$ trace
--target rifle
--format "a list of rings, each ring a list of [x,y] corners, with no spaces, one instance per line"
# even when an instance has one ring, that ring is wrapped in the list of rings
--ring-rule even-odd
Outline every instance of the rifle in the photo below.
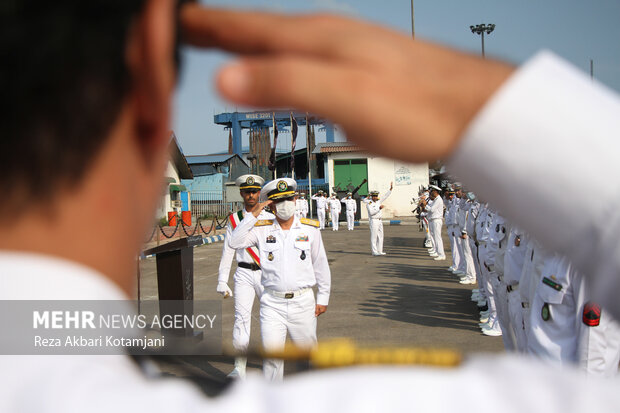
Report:
[[[367,179],[364,179],[360,185],[356,187],[353,191],[350,192],[352,192],[352,196],[354,196],[359,190],[367,181]]]

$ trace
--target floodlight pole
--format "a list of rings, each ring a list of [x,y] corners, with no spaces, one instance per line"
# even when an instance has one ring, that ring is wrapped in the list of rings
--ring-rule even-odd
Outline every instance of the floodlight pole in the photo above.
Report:
[[[473,25],[469,26],[472,33],[477,34],[481,36],[482,54],[483,59],[485,57],[484,36],[485,32],[486,34],[490,34],[494,31],[495,27],[495,24],[489,24],[487,25],[483,23],[484,24]]]
[[[412,38],[415,38],[415,34],[414,17],[414,0],[411,0],[411,22]]]

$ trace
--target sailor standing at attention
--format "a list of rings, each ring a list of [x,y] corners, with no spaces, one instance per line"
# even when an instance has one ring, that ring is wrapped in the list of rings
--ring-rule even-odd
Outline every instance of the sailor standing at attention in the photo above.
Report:
[[[325,225],[325,210],[327,205],[327,201],[322,190],[319,190],[316,195],[312,196],[312,199],[316,201],[317,211],[317,216],[320,224],[319,228],[320,230],[324,229]]]
[[[393,183],[390,184],[390,188],[379,200],[379,191],[370,191],[370,197],[364,198],[363,202],[366,203],[368,213],[370,232],[371,250],[373,256],[386,255],[386,254],[383,250],[383,238],[384,240],[382,217],[382,210],[384,207],[383,203],[390,195],[393,188]]]
[[[332,231],[338,231],[339,227],[339,217],[341,210],[341,201],[337,198],[335,194],[333,194],[329,199],[328,203],[330,211],[330,215],[332,224]]]
[[[251,323],[251,315],[255,294],[260,299],[263,289],[261,283],[260,259],[258,250],[254,247],[234,249],[224,242],[222,257],[220,262],[218,279],[217,292],[222,294],[226,298],[233,296],[233,292],[229,289],[228,282],[233,256],[236,256],[237,266],[234,276],[234,302],[235,316],[233,328],[233,337],[232,344],[236,351],[245,352],[249,346]],[[249,214],[258,203],[260,190],[264,182],[263,177],[248,174],[237,177],[236,184],[239,188],[244,204],[244,208],[230,215],[226,231],[226,240],[230,239],[232,232],[239,224],[247,214]],[[237,357],[235,361],[235,366],[229,377],[245,378],[247,358]],[[259,218],[263,220],[275,219],[273,215],[263,210]]]
[[[436,260],[446,260],[441,233],[441,229],[442,225],[444,204],[440,194],[441,190],[442,189],[434,185],[430,185],[430,200],[422,202],[422,205],[428,213],[429,225],[429,229],[434,241],[433,244],[435,248],[430,254]]]
[[[357,202],[352,197],[352,193],[348,192],[346,197],[345,197],[340,201],[345,204],[346,208],[347,229],[350,231],[354,230],[354,222],[355,214],[357,211]]]
[[[281,178],[268,183],[261,191],[261,199],[268,200],[256,205],[252,214],[248,214],[235,230],[229,241],[231,248],[259,247],[264,291],[260,301],[261,334],[264,348],[268,351],[279,351],[284,349],[287,333],[295,345],[301,348],[312,348],[317,342],[316,328],[318,316],[326,311],[330,295],[331,275],[321,235],[318,229],[319,223],[313,220],[295,217],[294,194],[297,182],[289,178]],[[264,361],[263,370],[265,377],[270,380],[281,380],[283,376],[283,361],[268,359]],[[257,220],[263,208],[269,205],[276,216],[275,220]],[[317,288],[316,302],[312,289],[316,284]]]
[[[306,194],[302,192],[301,194],[300,192],[300,198],[302,206],[301,213],[301,217],[306,218],[309,210],[309,206],[308,201],[306,198]]]

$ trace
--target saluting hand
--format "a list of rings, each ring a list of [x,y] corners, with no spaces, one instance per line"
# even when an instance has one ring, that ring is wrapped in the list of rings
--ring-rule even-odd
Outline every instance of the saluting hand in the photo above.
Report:
[[[252,212],[255,217],[258,217],[263,210],[268,206],[269,206],[274,202],[270,200],[267,201],[259,203],[257,203],[253,209]]]

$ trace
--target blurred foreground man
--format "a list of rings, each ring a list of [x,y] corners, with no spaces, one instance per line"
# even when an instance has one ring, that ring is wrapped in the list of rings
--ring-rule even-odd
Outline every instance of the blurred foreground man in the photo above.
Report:
[[[218,81],[222,93],[234,102],[268,106],[292,106],[326,116],[346,130],[348,137],[379,154],[412,161],[445,158],[462,181],[549,248],[570,257],[578,270],[589,276],[595,298],[617,318],[620,312],[619,210],[620,193],[598,177],[620,175],[617,132],[620,128],[620,103],[618,96],[550,54],[539,55],[515,72],[511,67],[410,39],[392,31],[337,17],[286,17],[274,15],[220,11],[189,5],[181,13],[186,39],[194,45],[252,54],[245,60],[223,71]],[[134,296],[135,259],[160,198],[167,151],[175,71],[173,55],[175,10],[173,3],[166,0],[59,2],[5,2],[0,9],[0,71],[4,106],[0,114],[3,126],[0,174],[4,190],[0,266],[0,300],[123,299]],[[166,379],[148,380],[127,356],[0,356],[0,412],[118,412],[139,409],[151,412],[193,411],[346,412],[402,411],[615,412],[620,404],[617,381],[587,380],[574,370],[560,370],[516,357],[474,358],[457,370],[363,368],[307,374],[273,387],[256,378],[235,384],[219,399],[207,399],[187,382]],[[588,214],[566,202],[566,193],[579,193],[586,186],[599,195],[599,202],[588,204]],[[357,98],[356,90],[372,80],[377,87],[365,90],[381,98],[370,100]],[[485,389],[485,403],[481,405],[479,394],[467,390],[473,382]]]
[[[233,328],[233,338],[232,343],[235,350],[243,352],[247,350],[250,338],[252,311],[255,295],[260,300],[263,290],[261,283],[261,266],[259,252],[255,247],[251,247],[234,250],[229,246],[228,242],[224,242],[222,255],[219,268],[217,291],[226,298],[234,295],[228,284],[229,275],[232,264],[233,256],[237,261],[237,268],[234,275],[234,282],[235,318]],[[230,215],[226,231],[226,239],[230,239],[233,231],[247,214],[251,213],[254,208],[258,203],[260,191],[264,182],[263,178],[256,175],[249,174],[240,176],[235,182],[239,189],[244,204],[244,208]],[[245,379],[247,359],[239,356],[235,361],[235,366],[229,377]],[[265,220],[274,219],[274,215],[262,210],[258,219]]]
[[[316,329],[317,317],[326,311],[329,299],[331,283],[331,274],[317,221],[295,217],[294,195],[297,182],[289,178],[283,178],[267,183],[261,192],[261,198],[267,201],[256,205],[252,214],[248,214],[226,242],[234,249],[258,247],[262,269],[262,283],[264,290],[261,300],[260,314],[261,318],[261,332],[264,348],[271,351],[283,351],[288,332],[295,345],[301,348],[313,348],[317,342]],[[282,380],[284,363],[280,360],[264,360],[263,370],[265,377],[270,380]],[[264,208],[270,204],[275,220],[257,220]],[[316,301],[312,289],[316,284],[318,290]]]

